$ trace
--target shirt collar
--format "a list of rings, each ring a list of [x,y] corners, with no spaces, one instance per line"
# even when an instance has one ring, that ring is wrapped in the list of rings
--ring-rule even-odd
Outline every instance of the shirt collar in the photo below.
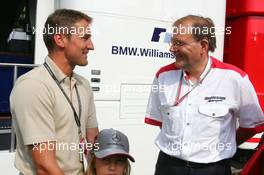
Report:
[[[70,78],[66,76],[62,71],[54,62],[48,55],[45,59],[46,62],[49,66],[57,79],[60,83],[64,82],[65,79],[69,79]],[[73,83],[74,85],[76,81],[75,74],[76,73],[73,73],[71,79]]]
[[[209,56],[207,64],[204,70],[200,76],[200,80],[203,80],[207,74],[208,72],[211,68],[211,60],[210,56]],[[193,83],[189,80],[189,76],[184,70],[183,73],[183,77],[186,82],[188,82],[192,84],[195,84]]]
[[[211,59],[209,56],[207,64],[203,72],[200,77],[200,80],[204,79],[208,72],[211,68]]]

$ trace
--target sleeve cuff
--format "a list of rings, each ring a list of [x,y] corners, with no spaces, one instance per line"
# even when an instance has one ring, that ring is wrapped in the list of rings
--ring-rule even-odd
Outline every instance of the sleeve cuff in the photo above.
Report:
[[[248,128],[240,127],[242,130],[253,133],[257,134],[258,133],[264,132],[264,124],[260,124],[262,125],[259,125],[253,128]]]
[[[156,126],[162,126],[162,122],[155,120],[152,119],[148,117],[145,117],[145,123],[148,124]]]

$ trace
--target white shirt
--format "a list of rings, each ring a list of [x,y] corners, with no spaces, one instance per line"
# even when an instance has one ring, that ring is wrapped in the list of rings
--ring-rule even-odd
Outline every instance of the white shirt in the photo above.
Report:
[[[245,72],[232,65],[221,62],[211,56],[206,67],[200,78],[202,81],[196,87],[187,77],[185,73],[182,74],[182,70],[175,67],[174,63],[161,68],[154,79],[153,86],[159,87],[159,90],[151,91],[147,108],[145,123],[161,126],[161,130],[155,141],[160,150],[169,155],[185,160],[202,163],[209,163],[232,157],[236,151],[236,130],[237,119],[239,119],[239,126],[242,128],[258,131],[264,126],[264,117],[255,91]],[[181,87],[180,98],[190,91],[192,91],[175,107],[177,92],[179,87]]]

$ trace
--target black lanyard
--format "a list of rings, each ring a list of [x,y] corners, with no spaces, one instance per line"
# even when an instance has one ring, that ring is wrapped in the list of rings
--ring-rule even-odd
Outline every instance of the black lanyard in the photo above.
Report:
[[[79,118],[78,115],[72,103],[67,95],[61,86],[59,81],[58,81],[56,77],[46,62],[45,61],[44,65],[47,70],[58,86],[63,94],[70,105],[74,114],[74,118],[78,127],[78,133],[80,137],[81,135],[81,124],[80,120],[82,108],[81,107],[81,102],[77,86],[75,83],[75,88],[78,102],[79,110]]]

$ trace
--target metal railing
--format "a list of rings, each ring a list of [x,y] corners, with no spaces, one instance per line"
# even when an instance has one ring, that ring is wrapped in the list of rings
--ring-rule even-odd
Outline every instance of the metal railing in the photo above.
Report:
[[[0,67],[8,67],[13,68],[13,87],[18,77],[18,69],[21,68],[33,68],[38,66],[40,65],[32,64],[26,64],[10,63],[0,63]],[[0,134],[5,133],[10,133],[10,130],[11,132],[11,141],[10,150],[8,151],[13,152],[15,151],[15,138],[16,140],[15,136],[14,123],[13,117],[11,117],[11,130],[10,129],[7,129],[6,132],[3,132]]]

